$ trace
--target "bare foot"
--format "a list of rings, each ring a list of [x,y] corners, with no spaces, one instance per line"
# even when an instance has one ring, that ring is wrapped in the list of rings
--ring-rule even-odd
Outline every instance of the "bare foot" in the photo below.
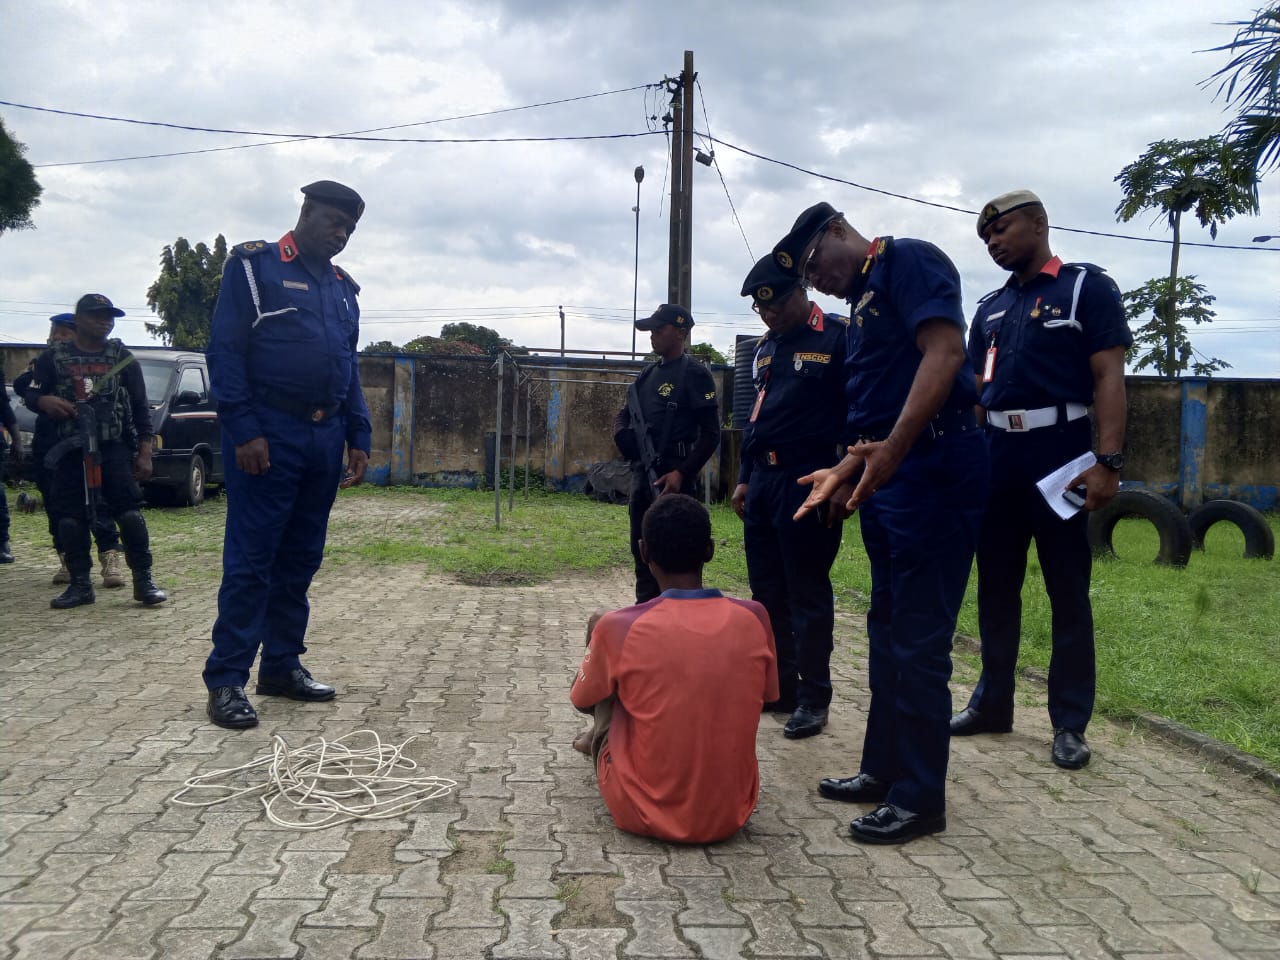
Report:
[[[591,731],[587,730],[577,735],[573,741],[573,748],[579,752],[585,754],[590,754],[591,744]]]

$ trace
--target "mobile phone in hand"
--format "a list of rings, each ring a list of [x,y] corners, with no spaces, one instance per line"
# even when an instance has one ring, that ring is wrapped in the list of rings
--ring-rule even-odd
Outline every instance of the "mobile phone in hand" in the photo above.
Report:
[[[1062,495],[1064,500],[1076,507],[1080,508],[1084,507],[1087,499],[1087,487],[1083,484],[1065,489]]]

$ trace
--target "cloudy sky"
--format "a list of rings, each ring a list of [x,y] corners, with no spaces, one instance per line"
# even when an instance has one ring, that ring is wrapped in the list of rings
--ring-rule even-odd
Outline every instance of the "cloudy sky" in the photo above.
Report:
[[[231,0],[216,4],[99,0],[0,0],[0,100],[57,110],[242,132],[198,132],[69,116],[0,104],[0,115],[35,165],[45,192],[32,229],[0,236],[0,342],[41,340],[50,315],[88,291],[105,293],[130,313],[117,329],[128,343],[147,343],[145,291],[156,276],[161,249],[172,241],[276,239],[295,223],[301,185],[325,177],[349,183],[367,199],[367,213],[340,262],[362,283],[362,341],[406,342],[456,319],[483,324],[526,346],[556,347],[563,304],[570,350],[629,350],[635,260],[635,165],[647,170],[640,192],[639,303],[643,314],[666,298],[668,209],[663,94],[643,87],[679,73],[685,49],[694,51],[699,80],[696,128],[717,138],[714,167],[694,166],[693,296],[696,336],[729,353],[736,335],[760,329],[738,290],[746,272],[809,203],[828,199],[865,233],[925,237],[948,251],[962,272],[967,307],[1003,280],[975,236],[971,216],[832,182],[745,154],[737,148],[875,189],[971,210],[1012,187],[1036,189],[1057,225],[1164,240],[1166,224],[1152,215],[1118,226],[1116,173],[1156,139],[1193,139],[1219,131],[1226,116],[1199,82],[1224,62],[1223,55],[1196,51],[1230,40],[1235,30],[1218,24],[1251,16],[1253,0],[1147,0],[1014,5],[984,0],[859,4],[842,0],[637,3],[555,0],[442,2]],[[1280,172],[1262,190],[1262,216],[1227,223],[1213,248],[1187,248],[1181,263],[1217,296],[1218,321],[1194,333],[1196,349],[1231,362],[1230,376],[1280,375],[1280,240],[1253,244],[1253,236],[1280,233]],[[1102,263],[1126,290],[1168,271],[1168,245],[1058,232],[1053,247],[1064,259]],[[387,128],[374,137],[508,140],[469,144],[280,139],[246,133],[316,135]],[[513,138],[633,136],[610,139],[512,142]],[[1192,222],[1184,238],[1209,243],[1209,235]]]

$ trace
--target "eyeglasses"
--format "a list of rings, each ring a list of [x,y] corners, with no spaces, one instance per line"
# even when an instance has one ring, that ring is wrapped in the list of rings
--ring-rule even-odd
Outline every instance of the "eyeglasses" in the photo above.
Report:
[[[825,226],[820,233],[817,240],[801,268],[800,275],[803,282],[808,285],[812,286],[812,281],[809,277],[809,271],[812,263],[827,233],[827,229]]]

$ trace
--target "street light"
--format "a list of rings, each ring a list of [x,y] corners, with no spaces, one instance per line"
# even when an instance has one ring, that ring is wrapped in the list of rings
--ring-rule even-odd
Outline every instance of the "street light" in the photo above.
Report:
[[[631,353],[633,361],[636,357],[636,329],[638,298],[638,253],[639,231],[640,185],[644,178],[644,166],[637,166],[634,171],[634,177],[636,185],[636,203],[633,209],[635,216],[635,261],[633,291],[633,312],[632,345]]]

